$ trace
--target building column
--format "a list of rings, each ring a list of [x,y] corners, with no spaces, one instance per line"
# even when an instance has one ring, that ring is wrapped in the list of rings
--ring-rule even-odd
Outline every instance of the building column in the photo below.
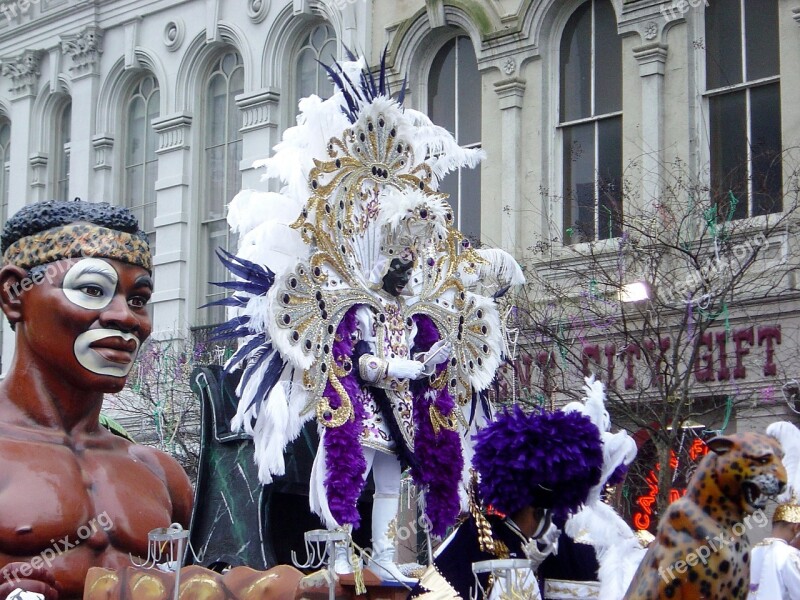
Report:
[[[12,94],[9,118],[11,122],[11,143],[9,193],[8,216],[12,215],[29,203],[29,157],[31,150],[30,132],[32,112],[40,75],[39,65],[42,53],[38,51],[27,50],[19,56],[2,60],[2,74],[11,80],[10,90]],[[5,374],[10,366],[14,350],[15,337],[4,317],[2,323],[2,373]]]
[[[93,178],[94,156],[92,139],[97,107],[97,99],[100,85],[99,62],[102,46],[103,33],[101,29],[93,25],[87,27],[78,33],[61,37],[61,47],[63,55],[71,57],[73,63],[69,68],[72,81],[71,91],[72,95],[69,198],[79,197],[84,200],[94,201],[96,193],[92,186]]]
[[[642,198],[645,205],[662,200],[665,161],[664,160],[664,85],[665,64],[667,56],[667,46],[659,43],[653,43],[634,48],[634,55],[639,65],[639,73],[642,80],[642,105],[641,128],[643,156],[641,160],[642,174]]]
[[[514,77],[494,84],[499,98],[499,106],[502,113],[501,120],[501,142],[502,146],[501,157],[502,168],[501,181],[501,196],[503,203],[502,228],[501,247],[516,256],[521,256],[523,248],[521,237],[522,193],[521,187],[522,175],[521,153],[522,111],[523,99],[526,85],[524,80]]]
[[[272,149],[279,140],[279,102],[280,94],[276,89],[268,88],[236,96],[237,107],[243,112],[242,141],[242,160],[240,166],[242,173],[242,189],[248,188],[266,190],[268,186],[260,181],[263,170],[257,170],[252,167],[254,161],[269,157],[272,153]]]
[[[157,197],[155,225],[157,240],[156,254],[154,258],[155,293],[152,298],[154,306],[153,334],[156,339],[173,339],[184,336],[190,321],[188,317],[188,255],[189,241],[193,233],[190,229],[191,199],[190,193],[191,171],[190,135],[192,119],[191,115],[182,112],[154,119],[152,125],[159,138],[158,149],[158,178],[155,185]]]

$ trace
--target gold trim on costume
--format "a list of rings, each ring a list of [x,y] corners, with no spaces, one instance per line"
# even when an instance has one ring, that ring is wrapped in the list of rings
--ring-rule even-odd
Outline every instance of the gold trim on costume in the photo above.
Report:
[[[33,267],[64,259],[94,257],[111,259],[142,267],[152,273],[152,259],[148,241],[142,237],[89,223],[81,222],[53,228],[21,238],[9,246],[3,257],[5,265],[11,264],[27,270]]]
[[[773,518],[773,521],[781,521],[795,524],[800,523],[800,505],[787,503],[778,506],[775,511]]]

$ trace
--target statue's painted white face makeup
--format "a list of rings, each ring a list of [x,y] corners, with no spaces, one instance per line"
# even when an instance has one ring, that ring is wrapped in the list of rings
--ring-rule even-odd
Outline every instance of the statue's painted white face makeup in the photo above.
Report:
[[[141,342],[135,335],[115,329],[102,328],[85,331],[76,338],[74,345],[74,351],[77,361],[86,369],[97,374],[124,377],[130,372]],[[74,264],[65,275],[62,285],[63,292],[69,301],[82,308],[89,310],[103,310],[111,303],[117,291],[119,276],[113,266],[104,260],[93,258],[86,258]]]
[[[140,343],[137,337],[132,334],[113,329],[93,329],[79,335],[75,341],[74,348],[75,355],[79,363],[88,370],[98,374],[119,377],[127,376],[132,367],[138,351]]]
[[[119,277],[117,271],[108,263],[98,258],[86,258],[74,264],[67,272],[63,280],[62,286],[64,293],[71,302],[82,308],[90,310],[99,310],[106,307],[112,300],[116,290]]]

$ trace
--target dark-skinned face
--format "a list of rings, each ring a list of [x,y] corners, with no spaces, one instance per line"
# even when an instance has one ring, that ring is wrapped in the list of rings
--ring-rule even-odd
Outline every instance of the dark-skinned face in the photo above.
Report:
[[[382,289],[392,296],[398,296],[405,287],[410,279],[413,265],[413,262],[406,262],[398,258],[394,258],[390,264],[389,269],[383,279],[383,284]]]
[[[119,391],[123,386],[141,344],[151,333],[151,322],[146,307],[152,292],[152,280],[146,269],[110,259],[85,258],[81,259],[65,259],[59,269],[53,269],[53,278],[43,280],[19,297],[24,301],[23,327],[18,334],[25,336],[26,344],[39,359],[41,363],[76,385],[108,392]]]

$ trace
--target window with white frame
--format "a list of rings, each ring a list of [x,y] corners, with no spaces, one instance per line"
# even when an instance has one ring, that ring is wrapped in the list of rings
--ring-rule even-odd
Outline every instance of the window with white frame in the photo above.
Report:
[[[620,235],[623,215],[622,184],[622,52],[615,12],[610,0],[589,0],[578,8],[570,17],[561,37],[559,61],[560,88],[559,93],[559,125],[562,143],[564,240],[566,244],[612,238]]]
[[[304,39],[297,53],[297,59],[295,77],[295,87],[296,101],[314,94],[324,99],[328,98],[334,93],[333,85],[321,63],[331,64],[337,55],[337,41],[335,31],[331,25],[325,22],[315,26]]]
[[[468,36],[462,35],[449,40],[435,55],[428,78],[428,113],[433,122],[454,134],[456,140],[461,147],[481,148],[481,114],[482,107],[481,80],[474,48]],[[474,242],[480,241],[481,209],[481,176],[480,167],[472,169],[460,169],[446,176],[441,183],[439,191],[450,194],[449,200],[454,212],[455,221],[460,231]]]
[[[706,94],[709,108],[710,168],[712,197],[716,204],[719,219],[744,218],[782,211],[782,156],[778,0],[716,0],[705,7]]]
[[[151,250],[155,256],[156,250],[156,235],[154,222],[156,214],[156,196],[155,185],[157,177],[157,136],[152,126],[152,121],[160,116],[160,94],[158,82],[152,75],[145,75],[133,89],[126,105],[126,116],[124,170],[124,203],[138,219],[140,228],[148,234]]]
[[[244,68],[239,54],[230,50],[217,60],[208,77],[205,90],[204,135],[203,201],[201,218],[205,260],[205,268],[201,275],[200,283],[204,290],[201,305],[221,299],[227,294],[225,290],[210,283],[229,280],[229,274],[216,255],[216,249],[221,247],[230,252],[236,252],[236,238],[230,232],[226,219],[226,206],[241,188],[242,180],[240,165],[242,158],[242,134],[243,116],[235,101],[235,97],[244,92]],[[200,310],[200,320],[207,324],[221,323],[225,318],[224,307],[211,307]]]
[[[54,152],[53,170],[54,176],[54,200],[69,200],[70,149],[71,135],[71,122],[72,108],[71,101],[67,101],[57,109],[55,121],[56,138]]]

